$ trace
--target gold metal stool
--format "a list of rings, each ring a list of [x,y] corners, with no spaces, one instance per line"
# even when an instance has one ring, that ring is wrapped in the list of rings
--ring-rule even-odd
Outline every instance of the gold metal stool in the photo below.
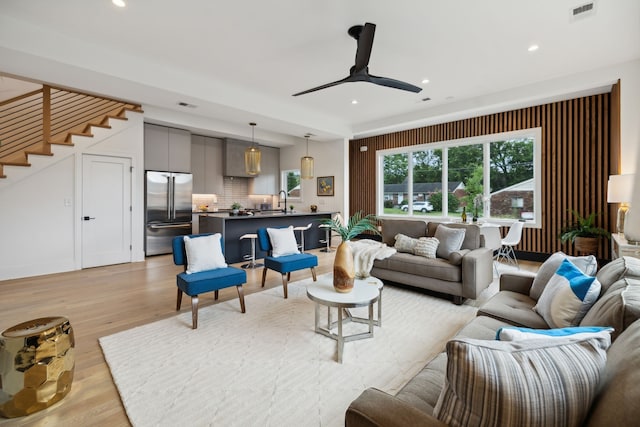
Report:
[[[46,408],[61,400],[70,391],[74,373],[75,359],[73,330],[68,319],[59,316],[31,320],[11,327],[0,334],[0,416],[11,418],[28,415]]]

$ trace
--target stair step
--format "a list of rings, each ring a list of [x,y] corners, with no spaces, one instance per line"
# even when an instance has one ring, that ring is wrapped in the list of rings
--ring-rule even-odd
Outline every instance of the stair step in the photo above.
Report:
[[[111,129],[112,127],[111,125],[107,124],[100,122],[102,123],[89,123],[86,128],[93,127],[108,129]]]
[[[50,152],[49,153],[41,151],[29,150],[25,150],[25,154],[30,155],[36,155],[49,156],[53,156],[54,154]]]
[[[106,118],[110,119],[114,119],[127,121],[128,119],[127,117],[115,115],[107,115]]]
[[[0,161],[0,164],[4,166],[15,166],[26,167],[30,167],[31,165],[30,163],[26,161],[22,162],[18,161]]]
[[[74,144],[63,140],[62,141],[58,140],[52,140],[48,141],[49,144],[58,145],[70,146],[70,147],[74,146]]]

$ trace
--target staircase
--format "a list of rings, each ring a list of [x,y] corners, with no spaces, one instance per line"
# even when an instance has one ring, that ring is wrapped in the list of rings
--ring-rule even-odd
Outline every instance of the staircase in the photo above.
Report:
[[[72,137],[77,136],[93,137],[92,128],[103,128],[110,129],[110,120],[127,120],[126,111],[143,112],[140,105],[67,90],[44,85],[41,89],[27,93],[5,101],[0,102],[0,179],[6,178],[3,167],[8,166],[30,167],[29,156],[53,156],[52,145],[73,146]]]

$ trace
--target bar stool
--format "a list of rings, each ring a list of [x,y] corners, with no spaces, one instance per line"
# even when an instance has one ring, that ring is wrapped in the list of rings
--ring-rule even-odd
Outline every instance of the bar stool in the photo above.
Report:
[[[306,226],[298,226],[293,228],[294,232],[296,231],[300,231],[301,239],[301,243],[297,246],[299,247],[301,252],[305,252],[304,245],[304,232],[309,229],[313,225],[310,223]]]
[[[326,253],[333,252],[333,251],[330,246],[331,242],[331,229],[329,225],[324,224],[320,224],[318,227],[325,230],[325,239],[323,240],[319,240],[320,243],[327,244],[324,248],[319,251],[323,252],[328,252]]]
[[[240,267],[248,269],[258,268],[263,266],[263,264],[255,262],[255,244],[257,237],[258,237],[256,233],[248,233],[241,236],[239,240],[247,239],[251,239],[251,253],[243,256],[243,259],[250,261]]]

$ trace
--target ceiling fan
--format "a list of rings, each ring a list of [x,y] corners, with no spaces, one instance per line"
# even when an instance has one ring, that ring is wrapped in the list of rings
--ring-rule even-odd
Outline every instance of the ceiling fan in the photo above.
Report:
[[[367,82],[379,85],[412,92],[417,93],[423,89],[405,82],[385,77],[380,77],[369,74],[368,69],[368,65],[371,53],[376,25],[371,23],[365,23],[365,25],[360,25],[352,26],[347,33],[357,41],[357,49],[355,59],[355,65],[351,67],[349,76],[343,79],[312,88],[292,95],[297,96],[345,83],[352,82]]]

